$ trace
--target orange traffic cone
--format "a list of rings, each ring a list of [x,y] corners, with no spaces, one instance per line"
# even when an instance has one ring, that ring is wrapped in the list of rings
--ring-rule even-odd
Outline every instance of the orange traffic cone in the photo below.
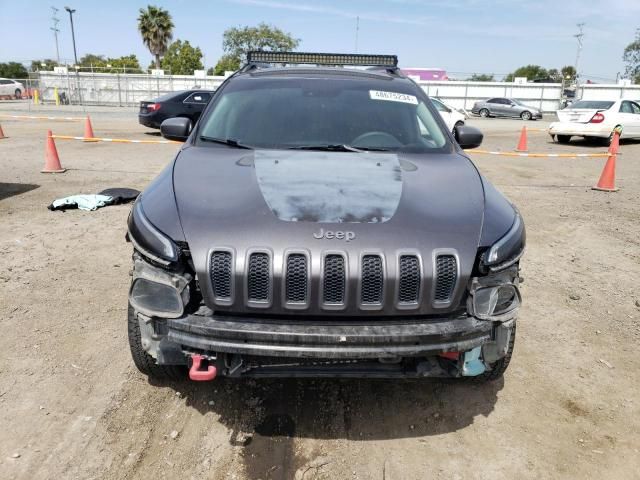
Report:
[[[4,133],[1,124],[0,126],[0,139],[4,139],[9,137],[6,137]]]
[[[57,150],[52,134],[51,130],[48,130],[47,135],[45,153],[45,165],[41,173],[62,173],[66,171],[66,169],[62,167],[59,158]]]
[[[526,152],[528,151],[527,144],[527,133],[526,126],[523,126],[521,132],[520,138],[518,144],[516,148],[516,151],[521,152]]]
[[[615,186],[615,172],[616,160],[619,144],[619,132],[615,130],[614,135],[612,140],[608,158],[599,180],[596,186],[592,187],[593,190],[605,191],[610,192],[614,192],[618,190]]]
[[[94,141],[95,137],[93,132],[92,125],[90,119],[91,118],[87,115],[85,122],[84,137],[84,141]]]

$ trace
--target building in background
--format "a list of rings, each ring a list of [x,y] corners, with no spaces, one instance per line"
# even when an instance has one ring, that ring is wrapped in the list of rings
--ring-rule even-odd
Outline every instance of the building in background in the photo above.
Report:
[[[445,70],[438,68],[402,68],[401,71],[410,78],[416,81],[430,81],[428,80],[437,81],[448,80],[448,76]]]

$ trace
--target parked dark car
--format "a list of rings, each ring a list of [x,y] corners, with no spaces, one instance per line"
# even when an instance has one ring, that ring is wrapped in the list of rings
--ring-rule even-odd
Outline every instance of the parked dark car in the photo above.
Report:
[[[538,108],[527,105],[518,100],[514,99],[497,97],[484,101],[476,102],[472,109],[472,113],[484,117],[518,117],[524,120],[528,120],[543,119],[542,113]]]
[[[482,382],[499,378],[506,370],[513,352],[520,299],[519,262],[525,247],[525,227],[517,210],[477,169],[462,148],[479,147],[483,138],[479,130],[465,125],[456,128],[456,139],[422,89],[398,70],[396,56],[250,52],[247,65],[224,82],[194,128],[186,118],[167,119],[160,128],[165,138],[187,140],[172,162],[139,196],[128,219],[128,239],[133,243],[133,264],[128,313],[129,344],[136,367],[151,377],[211,380],[218,375],[234,377],[322,376],[341,377],[471,377]],[[375,65],[371,70],[347,68],[356,64]],[[304,62],[313,66],[289,66]]]
[[[205,107],[213,96],[214,92],[209,90],[188,90],[186,91],[172,92],[149,101],[144,101],[140,102],[139,119],[139,123],[145,126],[152,128],[159,129],[162,122],[168,118],[179,117],[187,118],[191,120],[192,124],[196,123]]]

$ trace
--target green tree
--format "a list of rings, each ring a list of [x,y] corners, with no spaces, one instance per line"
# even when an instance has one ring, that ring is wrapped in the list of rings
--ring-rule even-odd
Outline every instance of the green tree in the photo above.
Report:
[[[99,55],[90,53],[83,56],[79,62],[79,66],[85,69],[93,69],[97,72],[102,73],[143,73],[136,55],[132,54],[125,56],[108,58],[103,55]]]
[[[474,74],[466,80],[470,81],[485,82],[490,82],[494,81],[494,75],[492,74]]]
[[[625,73],[625,77],[632,79],[634,83],[639,84],[640,82],[640,29],[636,29],[636,39],[625,47],[623,55],[623,60],[626,64]]]
[[[541,79],[547,79],[549,76],[549,72],[544,68],[538,65],[527,65],[517,69],[513,72],[509,74],[505,77],[505,81],[509,82],[513,81],[515,77],[526,77],[528,81],[533,81]]]
[[[548,79],[552,81],[552,82],[556,82],[558,83],[562,82],[562,75],[560,71],[558,71],[558,69],[553,68],[548,70]]]
[[[160,67],[160,58],[166,53],[169,43],[173,37],[173,31],[174,25],[171,17],[168,11],[152,5],[148,5],[146,9],[139,9],[138,25],[138,29],[142,37],[143,42],[155,58],[155,65],[158,70]]]
[[[209,75],[216,75],[220,76],[224,75],[226,71],[237,71],[240,67],[240,60],[230,55],[226,54],[221,57],[218,61],[215,67],[209,69],[207,73]]]
[[[230,61],[231,58],[237,63],[238,67],[245,58],[248,51],[255,50],[290,51],[296,49],[300,43],[300,39],[295,38],[290,34],[274,26],[269,25],[265,23],[261,23],[255,27],[233,27],[226,30],[223,34],[223,48],[225,55],[221,61],[226,57],[225,62]]]
[[[561,71],[562,77],[566,80],[574,80],[576,75],[576,71],[575,67],[568,65],[563,67],[562,67]]]
[[[51,59],[45,59],[41,60],[34,60],[31,62],[30,69],[32,71],[53,71],[54,67],[58,65],[56,61]]]
[[[89,53],[80,58],[78,65],[83,68],[98,67],[103,65],[106,61],[105,56]]]
[[[109,73],[143,73],[139,63],[137,56],[134,54],[130,54],[130,55],[113,58],[107,58],[105,64],[105,71]]]
[[[199,47],[194,47],[187,41],[183,41],[178,39],[170,45],[161,61],[161,69],[170,71],[171,74],[178,75],[193,75],[194,70],[200,70],[204,68],[202,62],[203,53]]]
[[[17,62],[9,62],[7,63],[0,63],[0,77],[8,78],[13,79],[24,79],[28,78],[28,72],[26,68],[21,63]]]

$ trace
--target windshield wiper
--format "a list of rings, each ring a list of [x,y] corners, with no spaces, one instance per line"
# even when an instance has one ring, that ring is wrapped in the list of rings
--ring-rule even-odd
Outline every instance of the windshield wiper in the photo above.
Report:
[[[319,144],[317,145],[304,145],[287,147],[287,149],[298,150],[330,151],[349,152],[360,152],[358,153],[369,151],[388,151],[388,149],[372,147],[359,148],[344,144]]]
[[[198,138],[203,141],[222,144],[230,146],[236,148],[247,149],[251,149],[253,148],[239,143],[237,140],[229,138],[230,139],[221,139],[202,135]]]

